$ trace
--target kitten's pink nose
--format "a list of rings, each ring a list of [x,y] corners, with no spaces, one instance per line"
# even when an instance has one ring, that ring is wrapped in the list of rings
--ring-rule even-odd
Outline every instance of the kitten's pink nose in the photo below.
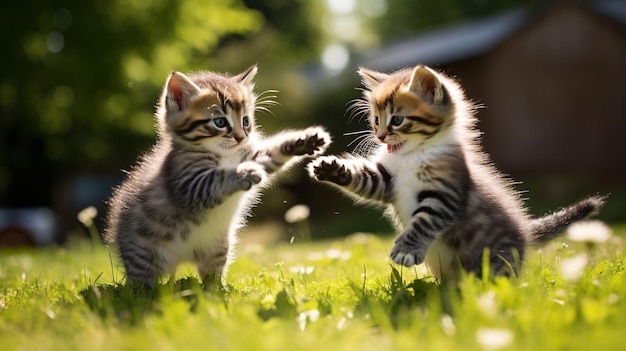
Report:
[[[385,130],[383,130],[382,128],[378,130],[375,135],[376,137],[379,141],[384,143],[387,136],[388,136],[388,132]]]
[[[246,137],[245,133],[241,132],[234,132],[233,134],[233,138],[235,139],[238,144],[242,142]]]

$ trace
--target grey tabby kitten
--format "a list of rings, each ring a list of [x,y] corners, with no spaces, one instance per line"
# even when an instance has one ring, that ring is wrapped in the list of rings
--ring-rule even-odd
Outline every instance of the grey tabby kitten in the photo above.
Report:
[[[395,263],[411,266],[425,261],[431,272],[440,279],[455,279],[461,269],[482,276],[483,252],[489,251],[490,275],[507,275],[518,274],[528,244],[545,241],[555,237],[571,223],[582,219],[598,210],[605,200],[600,197],[589,197],[555,213],[539,218],[530,218],[519,197],[513,190],[509,182],[489,161],[479,144],[479,132],[475,126],[474,107],[467,101],[461,88],[455,81],[427,67],[420,65],[412,69],[404,69],[390,74],[386,74],[362,68],[358,71],[365,87],[363,100],[356,100],[355,111],[367,114],[371,129],[370,154],[365,157],[349,155],[342,157],[324,156],[309,164],[309,174],[316,179],[335,186],[358,200],[384,207],[400,233],[389,255]]]
[[[242,73],[231,77],[209,72],[202,72],[188,76],[174,71],[166,82],[156,113],[159,135],[156,144],[150,152],[142,157],[123,183],[115,191],[109,203],[110,210],[105,238],[109,243],[116,243],[129,280],[154,286],[162,276],[173,274],[180,263],[188,261],[196,264],[202,279],[217,278],[223,275],[234,256],[233,247],[237,240],[236,232],[243,225],[246,213],[257,200],[259,191],[277,171],[286,169],[307,155],[316,156],[324,152],[330,142],[329,134],[322,128],[312,127],[304,130],[284,131],[270,137],[263,137],[255,128],[254,117],[255,109],[263,109],[254,92],[252,80],[258,70],[254,65]]]

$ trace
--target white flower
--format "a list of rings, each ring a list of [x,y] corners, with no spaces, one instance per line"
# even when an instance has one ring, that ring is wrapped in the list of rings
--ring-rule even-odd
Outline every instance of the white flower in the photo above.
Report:
[[[345,329],[346,325],[347,325],[348,319],[345,317],[343,317],[339,319],[337,323],[337,329],[341,330]]]
[[[304,275],[308,275],[312,274],[315,268],[312,266],[304,266],[298,265],[300,266],[297,266],[289,268],[290,273],[294,273]]]
[[[93,224],[93,220],[97,215],[97,209],[93,206],[89,206],[80,211],[77,216],[78,220],[87,227],[91,227]]]
[[[44,308],[43,307],[43,311],[48,317],[49,318],[53,320],[56,318],[56,313],[48,306]]]
[[[504,329],[498,329],[480,328],[476,334],[476,339],[481,346],[485,349],[490,350],[498,350],[511,345],[514,339],[514,334],[510,330]]]
[[[308,259],[313,261],[327,259],[336,260],[340,260],[345,261],[351,258],[352,253],[348,251],[344,251],[337,249],[329,249],[324,252],[313,252],[308,254]]]
[[[566,231],[566,235],[569,240],[591,244],[604,242],[611,238],[612,234],[611,230],[604,222],[597,220],[592,220],[590,221],[584,221],[571,224]]]
[[[446,314],[442,316],[441,321],[441,325],[443,330],[446,335],[452,335],[456,333],[456,327],[453,318],[449,315]]]
[[[310,209],[307,205],[299,204],[292,207],[286,211],[284,216],[285,220],[289,223],[294,223],[306,220],[310,214]]]
[[[497,314],[497,310],[496,297],[495,291],[491,290],[483,294],[479,297],[477,301],[479,309],[483,312],[484,315],[493,317]]]
[[[305,311],[299,314],[297,318],[300,330],[303,331],[306,327],[306,325],[310,322],[315,322],[320,319],[320,314],[319,310],[315,309]]]
[[[561,274],[566,280],[573,281],[577,280],[582,274],[588,262],[587,255],[583,253],[571,258],[566,259],[562,262],[561,267]]]
[[[336,249],[329,249],[325,251],[325,256],[330,259],[335,260],[340,260],[345,261],[351,258],[351,253],[348,251],[344,251]]]

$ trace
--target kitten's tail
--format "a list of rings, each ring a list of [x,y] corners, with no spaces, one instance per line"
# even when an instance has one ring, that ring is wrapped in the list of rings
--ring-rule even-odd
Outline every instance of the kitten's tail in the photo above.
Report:
[[[590,196],[556,212],[537,218],[531,220],[532,236],[531,241],[535,243],[540,243],[548,241],[555,238],[565,231],[568,226],[574,222],[584,219],[596,213],[604,205],[605,201],[608,196]]]

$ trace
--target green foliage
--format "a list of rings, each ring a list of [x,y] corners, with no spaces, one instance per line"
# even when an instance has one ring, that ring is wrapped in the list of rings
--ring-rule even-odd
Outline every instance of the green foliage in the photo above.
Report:
[[[259,30],[264,18],[257,12],[246,8],[240,0],[194,2],[190,1],[82,1],[68,0],[59,2],[3,2],[0,14],[0,29],[3,34],[3,60],[5,69],[0,81],[0,127],[4,162],[0,162],[0,192],[9,196],[0,200],[14,205],[40,203],[43,194],[50,194],[51,182],[40,180],[42,168],[52,181],[77,170],[102,169],[119,162],[127,166],[141,149],[145,150],[154,138],[153,107],[168,73],[174,69],[186,71],[207,68],[208,57],[216,50],[221,39],[231,34],[244,34]],[[30,192],[16,191],[27,186]],[[244,64],[254,63],[253,58]]]
[[[481,281],[465,275],[457,284],[437,284],[421,267],[408,269],[389,264],[387,253],[392,240],[361,234],[331,242],[283,245],[263,249],[255,244],[244,244],[224,286],[201,284],[190,266],[181,267],[177,276],[152,289],[127,283],[116,260],[111,257],[108,249],[79,242],[66,249],[54,248],[37,251],[4,252],[0,258],[0,349],[98,350],[103,349],[251,349],[259,350],[382,349],[423,349],[592,350],[617,349],[622,345],[626,303],[626,260],[623,237],[617,236],[609,243],[599,245],[592,251],[583,244],[562,245],[564,239],[532,253],[519,278]],[[569,281],[560,273],[563,262],[582,253],[591,257],[579,278]]]

